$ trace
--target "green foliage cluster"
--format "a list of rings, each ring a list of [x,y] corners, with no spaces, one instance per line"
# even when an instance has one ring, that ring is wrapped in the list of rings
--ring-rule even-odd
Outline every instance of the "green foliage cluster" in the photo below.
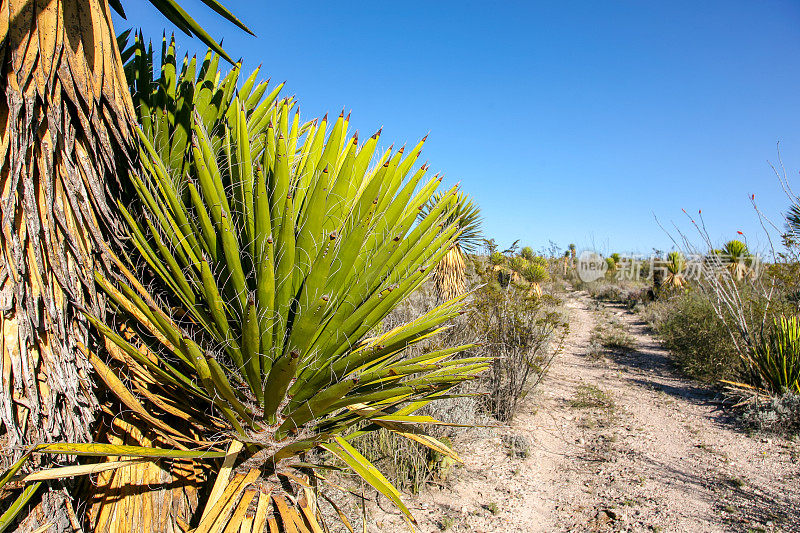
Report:
[[[713,307],[706,297],[698,291],[694,290],[675,294],[652,303],[644,309],[643,314],[657,332],[665,347],[670,350],[679,368],[689,376],[704,381],[713,382],[723,379],[737,379],[742,369],[741,360],[734,348],[730,334],[722,320],[718,318]]]
[[[529,263],[530,262],[521,256],[515,256],[509,259],[509,266],[511,270],[520,275]]]
[[[536,262],[531,262],[523,268],[521,273],[523,278],[530,283],[541,283],[549,279],[549,275],[546,266],[544,266],[540,263]]]
[[[527,283],[528,289],[535,295],[541,295],[540,283],[550,280],[549,265],[547,258],[535,255],[531,247],[525,246],[519,254],[494,252],[489,257],[489,264],[494,267],[496,280],[502,288],[507,288],[512,282],[519,283]]]
[[[746,368],[750,383],[761,389],[766,390],[778,396],[788,393],[800,394],[800,322],[796,316],[786,317],[782,316],[773,321],[771,328],[754,346],[750,355],[746,362]]]
[[[533,260],[535,255],[533,249],[529,246],[524,246],[521,251],[520,254],[524,259],[529,261]]]
[[[497,356],[489,372],[480,379],[487,388],[486,405],[494,417],[503,422],[510,422],[518,408],[519,403],[544,375],[568,328],[551,297],[531,297],[525,288],[512,285],[505,289],[490,283],[481,290],[475,293],[471,305],[471,320],[477,336],[484,339],[483,349]]]

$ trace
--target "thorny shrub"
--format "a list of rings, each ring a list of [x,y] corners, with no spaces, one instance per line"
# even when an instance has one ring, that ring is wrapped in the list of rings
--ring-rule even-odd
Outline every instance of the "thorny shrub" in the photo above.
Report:
[[[493,424],[489,416],[503,422],[510,421],[523,398],[540,382],[553,358],[560,349],[567,331],[567,325],[558,309],[559,301],[551,296],[529,297],[527,286],[511,283],[501,288],[488,260],[471,256],[467,272],[473,288],[465,314],[453,321],[449,330],[439,335],[435,341],[447,345],[465,344],[477,340],[478,346],[461,353],[460,357],[496,356],[491,370],[484,373],[475,382],[463,385],[449,392],[449,397],[427,405],[417,412],[455,426],[438,426],[427,432],[442,441],[454,438],[467,427]],[[398,439],[388,431],[378,431],[358,438],[353,443],[372,462],[387,462],[389,480],[406,491],[417,492],[424,484],[444,482],[452,466],[449,459],[407,439]],[[438,304],[430,284],[425,284],[408,298],[387,317],[381,327],[387,329],[421,314]],[[408,357],[414,357],[418,351],[432,348],[420,345],[408,348]]]
[[[492,416],[503,422],[509,422],[513,417],[520,402],[541,380],[555,355],[559,350],[568,327],[557,310],[557,301],[550,296],[532,297],[527,295],[525,289],[512,284],[505,288],[498,287],[494,284],[489,284],[475,293],[471,308],[471,323],[483,345],[479,351],[497,357],[490,371],[479,378],[486,389],[485,403]]]

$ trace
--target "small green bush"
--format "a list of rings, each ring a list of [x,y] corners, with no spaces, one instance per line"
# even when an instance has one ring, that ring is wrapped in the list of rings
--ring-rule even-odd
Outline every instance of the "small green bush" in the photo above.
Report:
[[[704,381],[716,381],[722,379],[735,379],[740,376],[742,369],[742,362],[736,351],[729,333],[724,324],[717,316],[709,300],[695,290],[674,294],[650,304],[642,313],[661,338],[665,347],[671,351],[679,368],[689,376]]]
[[[563,344],[568,327],[560,313],[556,309],[555,302],[551,297],[529,298],[525,291],[512,284],[505,290],[494,290],[490,284],[475,292],[470,308],[470,325],[483,341],[482,350],[495,357],[491,371],[483,374],[479,383],[488,392],[483,398],[486,410],[503,423],[511,421],[521,401],[539,382],[544,375],[552,359]]]

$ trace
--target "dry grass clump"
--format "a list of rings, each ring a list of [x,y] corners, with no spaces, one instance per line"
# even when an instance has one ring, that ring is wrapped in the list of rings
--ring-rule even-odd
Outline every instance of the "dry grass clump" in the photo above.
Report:
[[[611,317],[606,313],[605,315],[607,319],[596,325],[591,334],[589,341],[588,356],[593,359],[599,359],[608,354],[627,352],[635,348],[636,341],[628,332],[624,325],[619,319]]]

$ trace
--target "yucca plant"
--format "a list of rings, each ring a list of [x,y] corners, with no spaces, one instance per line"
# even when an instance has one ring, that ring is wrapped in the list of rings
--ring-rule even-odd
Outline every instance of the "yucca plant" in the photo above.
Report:
[[[729,383],[735,386],[757,389],[769,394],[781,395],[787,393],[800,394],[800,320],[795,316],[788,317],[783,316],[773,321],[772,329],[758,342],[754,345],[749,355],[745,357],[745,366],[749,384]]]
[[[432,276],[435,292],[440,302],[449,300],[463,294],[466,290],[466,268],[465,253],[475,253],[483,241],[480,228],[481,224],[480,210],[474,202],[463,194],[459,194],[456,200],[447,211],[444,226],[450,226],[453,222],[457,221],[460,232],[444,257],[434,270]],[[420,213],[420,217],[426,217],[428,213],[441,199],[443,193],[435,193]]]
[[[723,246],[722,255],[726,262],[726,266],[735,280],[740,281],[752,275],[752,271],[750,265],[751,255],[746,244],[738,240],[730,240]]]
[[[230,478],[230,469],[216,480],[224,497],[198,503],[199,529],[210,526],[250,505],[254,497],[244,487],[269,485],[274,517],[290,532],[295,522],[314,526],[315,510],[308,497],[298,498],[281,490],[280,479],[309,484],[325,481],[316,466],[301,459],[309,450],[324,449],[398,505],[412,520],[396,489],[349,442],[359,434],[383,427],[458,459],[448,446],[420,432],[420,427],[437,421],[412,413],[487,367],[488,358],[453,359],[465,346],[443,347],[406,360],[403,349],[433,336],[461,312],[463,296],[453,299],[411,322],[384,332],[377,327],[392,308],[418,287],[465,229],[455,212],[470,213],[455,188],[430,201],[441,180],[437,176],[423,183],[427,165],[411,172],[425,139],[408,154],[386,150],[371,167],[380,131],[360,145],[357,136],[347,137],[348,118],[341,114],[328,132],[327,119],[301,123],[290,98],[279,100],[252,76],[235,92],[237,69],[223,79],[210,53],[195,77],[191,59],[177,72],[167,44],[160,82],[148,84],[150,58],[139,40],[130,71],[143,88],[135,98],[141,116],[166,117],[163,126],[144,127],[140,135],[143,174],[134,181],[137,200],[130,205],[119,202],[134,246],[165,292],[149,291],[124,261],[116,259],[119,274],[114,280],[97,273],[96,281],[114,303],[121,323],[114,327],[90,316],[90,321],[112,346],[113,366],[109,388],[134,413],[151,413],[144,427],[164,440],[208,444],[215,435],[240,444],[252,473]],[[195,107],[182,114],[159,94],[192,94]],[[207,89],[214,106],[199,106],[197,99]],[[183,123],[186,136],[161,133]],[[123,503],[112,512],[119,518],[126,508]],[[418,219],[419,210],[428,205],[425,216]]]
[[[499,251],[494,251],[489,256],[489,262],[492,267],[498,267],[504,264],[507,258]]]
[[[726,266],[735,280],[739,281],[752,276],[753,272],[750,267],[752,256],[745,243],[734,239],[734,240],[726,242],[722,249],[722,256]]]
[[[668,254],[666,264],[667,273],[662,283],[662,286],[667,286],[675,289],[679,289],[686,286],[687,282],[683,275],[683,273],[686,267],[686,262],[682,253],[675,251]]]
[[[25,507],[42,484],[54,480],[95,475],[102,476],[115,470],[135,467],[156,468],[155,461],[176,462],[183,460],[211,460],[225,457],[227,453],[204,450],[193,450],[152,448],[96,443],[51,443],[36,445],[28,449],[19,459],[0,475],[0,492],[12,484],[23,487],[16,498],[11,502],[0,516],[0,533],[5,531],[14,524],[15,518]],[[116,459],[105,462],[47,468],[28,473],[23,473],[23,468],[38,457],[43,455],[68,456],[76,456],[94,458],[106,458],[113,455]],[[58,516],[51,514],[43,527],[37,530],[57,529]],[[149,525],[144,524],[139,530],[150,529]]]
[[[533,250],[530,246],[526,246],[521,249],[520,255],[525,259],[529,261],[533,259],[535,254]]]
[[[609,256],[610,257],[605,258],[606,266],[607,267],[606,274],[606,278],[613,278],[617,270],[618,266],[617,262],[615,261],[613,257]]]
[[[563,255],[562,264],[563,262],[563,276],[566,277],[568,273],[568,268],[570,260],[570,251],[566,250]]]
[[[529,261],[521,256],[515,256],[510,259],[509,263],[509,267],[512,271],[520,276],[525,267],[529,265]]]
[[[541,283],[549,279],[549,274],[547,268],[539,262],[533,261],[528,264],[522,271],[522,276],[530,285],[529,293],[538,297],[542,295]]]

